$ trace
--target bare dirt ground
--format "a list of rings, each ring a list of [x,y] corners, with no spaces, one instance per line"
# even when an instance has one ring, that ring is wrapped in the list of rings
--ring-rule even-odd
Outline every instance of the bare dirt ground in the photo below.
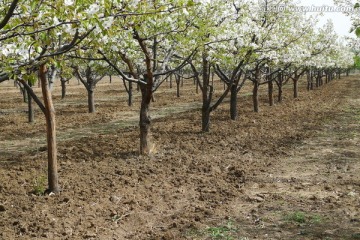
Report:
[[[239,98],[239,120],[229,121],[228,104],[224,103],[212,116],[211,133],[200,133],[200,94],[195,94],[194,86],[188,82],[181,90],[182,98],[176,98],[174,89],[164,86],[152,106],[153,125],[152,130],[156,146],[155,153],[148,157],[138,156],[138,134],[137,123],[138,101],[131,107],[126,106],[126,95],[120,82],[110,84],[103,82],[96,90],[97,113],[88,115],[84,88],[74,83],[68,86],[68,96],[62,101],[58,86],[54,93],[57,115],[60,181],[62,193],[51,196],[36,196],[34,190],[43,190],[46,185],[46,152],[44,146],[44,120],[40,112],[36,111],[36,123],[27,124],[26,108],[17,89],[10,83],[0,84],[0,239],[243,239],[343,239],[347,240],[360,239],[360,93],[360,76],[351,76],[333,82],[311,92],[305,91],[302,85],[299,99],[291,99],[291,89],[285,89],[284,102],[271,107],[267,106],[264,86],[262,97],[261,113],[252,113],[248,85]],[[217,95],[222,85],[218,84]]]

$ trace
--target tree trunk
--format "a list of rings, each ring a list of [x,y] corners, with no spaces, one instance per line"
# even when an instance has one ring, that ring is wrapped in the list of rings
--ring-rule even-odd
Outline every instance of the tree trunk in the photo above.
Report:
[[[57,154],[56,133],[55,110],[53,105],[52,98],[48,83],[46,76],[46,69],[45,65],[41,65],[39,69],[39,75],[41,83],[42,93],[44,101],[45,111],[46,124],[47,138],[48,164],[48,183],[49,187],[48,192],[59,193],[60,189],[58,182],[57,161]]]
[[[198,94],[199,90],[199,84],[197,80],[196,82],[196,94]]]
[[[28,99],[27,95],[27,92],[24,86],[22,86],[17,80],[17,85],[19,86],[21,94],[22,94],[24,104],[25,102],[26,104]]]
[[[238,90],[237,92],[237,87],[234,83],[231,87],[230,98],[230,114],[231,120],[236,120],[237,116],[237,96]]]
[[[258,94],[259,84],[258,82],[254,82],[253,91],[253,102],[254,112],[259,112],[259,103]]]
[[[181,84],[180,80],[181,82],[180,76],[176,76],[176,80],[177,92],[177,96],[179,99],[180,95],[180,82]]]
[[[34,111],[32,101],[33,103],[31,95],[28,93],[27,92],[28,100],[28,121],[29,123],[33,123],[34,121]],[[31,86],[30,82],[29,81],[29,86]]]
[[[282,102],[282,94],[283,90],[282,90],[284,79],[284,78],[283,74],[279,73],[281,74],[278,74],[278,85],[277,83],[278,87],[278,102]]]
[[[210,107],[212,96],[212,91],[213,89],[211,85],[210,87],[210,73],[209,75],[210,66],[208,60],[206,59],[207,55],[206,53],[203,53],[202,60],[202,76],[203,80],[202,97],[203,102],[202,109],[202,131],[205,132],[209,132],[210,124]]]
[[[149,114],[149,105],[151,104],[144,101],[141,102],[140,117],[140,154],[144,155],[148,155],[150,152],[151,148],[149,143],[149,139],[150,125],[151,124]]]
[[[208,101],[204,102],[203,101],[202,112],[202,131],[205,132],[209,132],[210,124],[210,102]]]
[[[293,94],[294,98],[298,98],[298,78],[295,78],[293,81]]]
[[[311,89],[311,71],[308,70],[307,73],[307,90],[310,91]]]
[[[274,82],[270,81],[268,83],[268,89],[269,101],[269,105],[272,106],[274,105],[273,90],[273,83]]]
[[[64,99],[66,95],[66,81],[61,80],[61,98]]]
[[[320,85],[320,73],[319,71],[316,77],[315,86],[317,89]]]
[[[148,84],[150,85],[140,85],[141,92],[142,96],[140,111],[140,119],[139,123],[140,129],[140,154],[143,155],[147,155],[151,153],[152,148],[150,140],[150,132],[151,120],[149,114],[149,109],[152,97],[152,84]],[[144,75],[144,80],[149,83],[150,82],[147,75]]]
[[[282,95],[283,92],[282,87],[283,87],[281,82],[280,81],[278,88],[278,102],[282,102],[282,98],[283,100]]]
[[[169,79],[170,83],[170,88],[172,88],[172,82],[173,74],[170,75],[170,81]]]
[[[278,87],[278,102],[282,102],[282,90],[284,79],[283,73],[282,75],[281,72],[278,76],[278,85],[277,83]]]
[[[211,85],[214,86],[214,80],[215,72],[212,72],[211,75]]]
[[[328,80],[328,74],[329,73],[325,72],[325,83],[326,85],[329,81]]]
[[[129,82],[128,97],[128,106],[132,106],[133,102],[132,103],[133,93],[133,87],[132,82]]]
[[[27,103],[28,99],[27,92],[24,87],[20,87],[22,92],[23,98],[23,102],[26,103]]]
[[[88,90],[87,88],[88,96],[88,107],[89,113],[94,113],[95,111],[94,93],[94,91],[92,87],[90,86]]]

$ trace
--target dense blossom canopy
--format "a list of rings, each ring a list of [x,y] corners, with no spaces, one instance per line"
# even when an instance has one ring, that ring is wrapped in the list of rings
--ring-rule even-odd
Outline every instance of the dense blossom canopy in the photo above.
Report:
[[[237,0],[117,0],[63,0],[45,4],[43,1],[33,1],[30,5],[25,2],[18,2],[13,12],[9,12],[14,1],[2,0],[0,10],[5,16],[7,12],[10,17],[0,29],[0,67],[2,73],[27,73],[30,66],[35,66],[44,61],[62,64],[63,57],[70,54],[98,56],[98,49],[110,57],[118,58],[118,53],[124,57],[118,61],[130,60],[139,69],[144,69],[144,53],[136,38],[140,38],[150,47],[156,43],[158,47],[157,56],[149,56],[155,61],[162,62],[161,69],[170,68],[178,64],[179,56],[188,56],[193,52],[206,48],[208,60],[215,64],[227,64],[230,68],[237,65],[250,50],[251,55],[247,62],[247,68],[259,61],[265,61],[269,65],[291,64],[304,67],[325,68],[329,67],[346,68],[353,65],[353,53],[342,42],[335,33],[331,23],[326,24],[322,29],[314,29],[316,19],[307,17],[302,13],[284,9],[277,11],[266,9],[273,4],[279,4],[279,1]],[[348,5],[354,4],[349,0],[338,0],[339,4]],[[291,0],[281,0],[282,4],[291,5],[296,4]],[[358,15],[352,14],[355,25]]]

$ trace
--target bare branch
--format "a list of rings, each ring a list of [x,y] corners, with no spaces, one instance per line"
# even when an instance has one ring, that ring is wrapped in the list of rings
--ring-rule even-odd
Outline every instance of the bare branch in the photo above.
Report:
[[[28,85],[26,81],[22,79],[17,79],[23,86],[26,90],[31,96],[37,104],[43,113],[45,114],[46,109],[45,108],[44,104],[43,104],[34,92],[32,88]]]

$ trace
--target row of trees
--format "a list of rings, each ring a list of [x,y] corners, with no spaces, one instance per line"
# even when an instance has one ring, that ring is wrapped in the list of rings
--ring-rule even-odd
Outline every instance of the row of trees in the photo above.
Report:
[[[237,96],[245,81],[251,81],[253,85],[254,111],[259,111],[258,92],[261,85],[267,84],[269,88],[269,100],[273,104],[272,95],[273,84],[278,85],[280,101],[282,86],[290,80],[294,83],[294,96],[297,97],[297,84],[302,74],[307,73],[310,89],[314,78],[319,84],[325,75],[328,80],[353,66],[353,54],[336,36],[331,21],[321,29],[314,29],[316,19],[297,12],[291,12],[286,9],[276,11],[275,4],[294,5],[293,0],[201,0],[141,0],[135,1],[113,0],[62,0],[49,3],[38,0],[33,1],[29,4],[16,0],[5,0],[0,8],[3,15],[0,25],[0,82],[9,79],[15,79],[21,83],[46,116],[48,146],[49,190],[53,192],[59,192],[57,172],[55,114],[50,91],[52,80],[56,71],[64,84],[71,75],[76,76],[85,86],[89,94],[89,106],[93,106],[93,91],[96,84],[105,74],[119,75],[125,83],[131,105],[131,90],[136,83],[141,92],[141,105],[139,115],[140,141],[140,154],[149,154],[151,147],[149,140],[150,130],[150,104],[154,93],[168,77],[185,74],[196,81],[202,93],[202,130],[206,132],[210,130],[210,115],[230,93],[230,117],[235,120],[237,115]],[[219,99],[213,98],[212,74],[216,74],[225,84],[224,91]],[[31,86],[37,79],[41,82],[43,101],[33,92]]]

